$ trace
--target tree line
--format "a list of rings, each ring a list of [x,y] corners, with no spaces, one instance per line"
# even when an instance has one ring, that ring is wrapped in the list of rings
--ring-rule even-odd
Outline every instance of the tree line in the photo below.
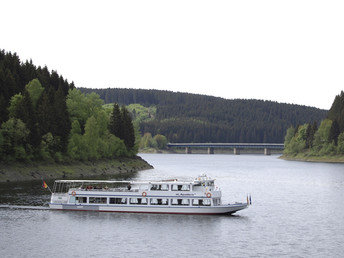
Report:
[[[116,102],[122,104],[129,105],[134,103],[139,104],[151,109],[154,107],[156,111],[154,115],[140,121],[139,126],[142,134],[147,133],[154,135],[160,134],[165,135],[170,142],[250,142],[282,143],[287,129],[291,126],[295,126],[308,122],[315,121],[319,122],[326,117],[326,111],[320,109],[298,105],[279,103],[271,101],[238,99],[226,99],[204,95],[155,90],[131,89],[93,89],[79,88],[84,93],[96,92],[107,103]]]
[[[299,154],[303,154],[307,156],[344,155],[344,93],[343,91],[338,95],[336,96],[331,108],[328,112],[326,119],[323,120],[318,127],[316,122],[308,123],[294,127],[290,127],[287,131],[285,138],[285,147],[284,154],[288,156],[295,156]]]
[[[31,61],[21,62],[17,55],[1,50],[0,55],[0,161],[10,162],[15,161],[34,161],[38,160],[59,161],[90,160],[123,156],[131,156],[137,154],[138,144],[138,135],[135,131],[128,111],[125,106],[114,105],[109,113],[103,106],[104,102],[96,93],[84,94],[55,71],[50,72],[47,67],[35,67]],[[114,130],[115,125],[120,133]]]

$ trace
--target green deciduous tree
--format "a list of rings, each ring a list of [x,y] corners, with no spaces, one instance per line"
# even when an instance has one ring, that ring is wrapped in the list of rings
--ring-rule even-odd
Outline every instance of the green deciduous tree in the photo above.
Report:
[[[291,126],[291,127],[288,128],[286,134],[284,144],[287,147],[289,145],[292,139],[296,133],[295,131],[297,130],[295,128]]]
[[[29,155],[30,153],[30,147],[27,143],[27,139],[29,135],[29,131],[24,123],[19,119],[14,118],[10,118],[7,122],[3,123],[1,127],[2,143],[1,150],[2,148],[2,159],[10,161],[13,160],[27,160],[31,157]]]
[[[332,121],[328,119],[326,119],[322,121],[317,131],[314,136],[314,148],[317,150],[319,150],[329,143],[329,139],[330,131],[332,125]]]
[[[154,136],[154,140],[156,141],[157,145],[158,148],[161,149],[165,149],[167,145],[168,142],[166,137],[164,135],[158,134]]]
[[[10,118],[12,118],[19,117],[19,116],[22,111],[19,109],[22,108],[21,102],[23,101],[23,97],[21,93],[17,94],[15,94],[15,95],[11,97],[10,104],[10,106],[8,108],[8,114]]]
[[[82,130],[83,131],[86,122],[89,117],[96,115],[97,112],[102,109],[103,102],[96,93],[85,94],[81,93],[81,91],[77,89],[70,89],[67,97],[66,102],[71,121],[78,120]]]
[[[34,79],[28,83],[25,88],[28,92],[30,96],[33,106],[36,107],[37,105],[38,100],[41,96],[44,90],[44,89],[38,79]]]
[[[139,147],[142,149],[147,148],[155,148],[157,147],[157,143],[152,136],[151,133],[146,133],[142,136]]]
[[[344,132],[343,132],[339,135],[338,139],[338,143],[337,150],[338,154],[344,154]]]
[[[298,130],[293,131],[295,130],[292,127],[287,130],[287,134],[285,138],[285,148],[284,153],[288,155],[295,155],[298,153],[302,152],[306,147],[306,138],[307,124],[304,125],[300,126],[299,125]]]

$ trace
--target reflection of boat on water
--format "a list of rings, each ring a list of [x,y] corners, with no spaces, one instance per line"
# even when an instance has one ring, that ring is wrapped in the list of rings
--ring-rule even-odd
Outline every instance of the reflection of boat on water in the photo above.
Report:
[[[111,181],[89,180],[55,180],[50,203],[49,205],[51,209],[64,210],[77,210],[111,212],[155,213],[184,214],[232,214],[249,206],[249,199],[246,203],[222,204],[221,199],[221,190],[213,184],[215,180],[203,175],[192,181],[178,181],[178,179],[157,181]]]

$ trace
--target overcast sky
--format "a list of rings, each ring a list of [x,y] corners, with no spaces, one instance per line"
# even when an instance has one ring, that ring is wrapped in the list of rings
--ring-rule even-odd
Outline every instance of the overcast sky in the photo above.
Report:
[[[128,0],[118,1],[71,1],[21,1],[1,1],[0,29],[0,48],[17,53],[22,60],[32,59],[35,65],[47,65],[50,70],[55,70],[70,81],[74,81],[77,87],[100,88],[132,88],[159,89],[204,94],[228,98],[261,99],[312,106],[329,109],[335,96],[344,90],[344,1],[310,1],[294,0],[280,1],[276,0],[266,1],[253,0],[227,1],[178,0],[168,1],[132,1]]]

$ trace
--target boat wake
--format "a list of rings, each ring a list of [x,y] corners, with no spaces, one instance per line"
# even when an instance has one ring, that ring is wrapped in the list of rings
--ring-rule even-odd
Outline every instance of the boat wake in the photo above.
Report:
[[[0,210],[1,208],[6,209],[18,209],[35,210],[49,210],[49,207],[41,206],[32,206],[16,205],[0,205]]]

